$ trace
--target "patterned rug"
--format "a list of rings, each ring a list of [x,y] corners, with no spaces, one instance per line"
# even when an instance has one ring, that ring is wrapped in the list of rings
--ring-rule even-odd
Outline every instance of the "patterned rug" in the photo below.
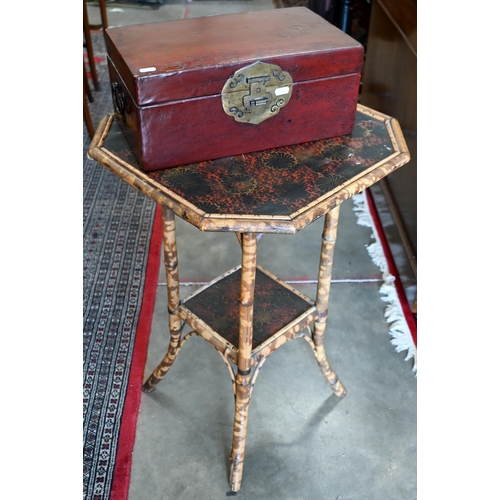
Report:
[[[158,273],[161,231],[158,226],[159,218],[155,219],[156,205],[142,194],[124,183],[87,156],[90,138],[84,125],[83,130],[83,352],[83,415],[83,496],[84,500],[104,500],[110,498],[115,468],[121,465],[116,463],[120,432],[124,424],[121,420],[126,405],[136,404],[133,397],[140,388],[143,373],[134,374],[135,366],[145,358]],[[102,33],[92,34],[101,91],[93,91],[94,100],[89,106],[95,127],[104,115],[112,112],[111,94],[107,71]],[[137,390],[127,393],[127,387],[135,376],[138,380]]]

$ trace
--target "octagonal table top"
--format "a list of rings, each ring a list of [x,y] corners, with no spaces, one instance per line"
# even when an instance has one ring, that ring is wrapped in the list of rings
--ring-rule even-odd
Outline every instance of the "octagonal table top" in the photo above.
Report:
[[[410,157],[398,120],[358,104],[355,126],[352,134],[344,136],[207,161],[150,172],[144,172],[130,149],[114,115],[103,117],[89,149],[89,156],[158,203],[172,209],[174,213],[202,230],[271,233],[295,233],[347,199],[367,188],[409,161]]]

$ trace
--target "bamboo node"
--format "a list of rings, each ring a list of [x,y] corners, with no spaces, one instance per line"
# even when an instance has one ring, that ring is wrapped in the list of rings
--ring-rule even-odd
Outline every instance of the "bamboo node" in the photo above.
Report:
[[[333,243],[332,244],[336,243],[336,238],[330,238],[322,236],[322,241],[329,243]]]
[[[236,386],[237,385],[243,388],[249,387],[251,385],[251,381],[249,377],[247,376],[241,376],[238,372],[235,379]]]
[[[321,323],[325,322],[328,315],[328,309],[324,310],[326,311],[318,311],[318,316],[316,321]],[[320,321],[318,320],[322,320],[325,319],[325,321]]]
[[[247,301],[239,299],[238,298],[238,303],[243,306],[246,307],[254,306],[253,305],[253,301]]]

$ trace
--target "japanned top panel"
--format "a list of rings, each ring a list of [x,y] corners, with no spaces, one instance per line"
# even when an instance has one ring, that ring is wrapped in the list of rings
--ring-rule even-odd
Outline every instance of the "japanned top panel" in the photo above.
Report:
[[[175,100],[220,94],[225,83],[236,70],[258,60],[279,65],[281,69],[290,73],[295,82],[338,76],[361,72],[363,60],[363,46],[321,17],[305,7],[249,12],[110,28],[104,32],[109,57],[137,105],[156,104]]]
[[[176,167],[152,172],[143,172],[112,115],[102,120],[89,151],[90,156],[157,202],[172,209],[177,215],[203,230],[220,231],[276,233],[295,233],[339,204],[377,182],[391,172],[407,163],[410,158],[406,144],[397,121],[358,104],[355,126],[352,134],[344,136]]]

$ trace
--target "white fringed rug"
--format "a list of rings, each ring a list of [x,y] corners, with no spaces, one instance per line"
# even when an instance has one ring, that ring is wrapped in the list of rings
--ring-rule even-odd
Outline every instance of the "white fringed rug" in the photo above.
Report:
[[[381,225],[375,210],[370,193],[365,191],[353,197],[354,211],[358,219],[358,224],[372,229],[374,242],[367,246],[367,250],[374,264],[378,266],[382,274],[383,283],[380,289],[383,301],[387,303],[384,314],[389,326],[389,333],[392,338],[391,342],[395,347],[397,352],[407,352],[405,360],[413,360],[413,370],[417,375],[417,349],[416,345],[417,333],[416,322],[411,312],[388,245],[383,234]]]

